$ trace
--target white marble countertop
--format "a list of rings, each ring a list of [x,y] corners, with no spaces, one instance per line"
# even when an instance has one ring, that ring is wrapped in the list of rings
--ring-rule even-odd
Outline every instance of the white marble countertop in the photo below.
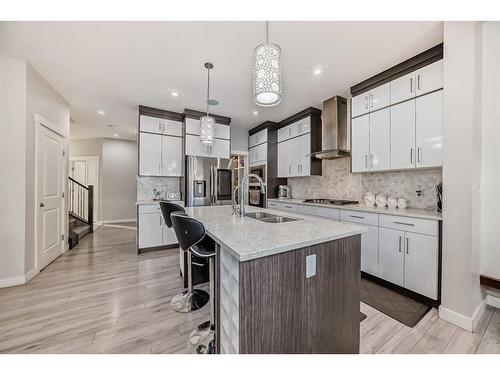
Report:
[[[152,205],[159,204],[159,200],[155,200],[149,199],[151,200],[140,200],[136,201],[136,205]],[[172,202],[184,205],[184,201],[179,201],[173,200]]]
[[[350,210],[364,212],[369,212],[381,214],[402,216],[435,220],[442,221],[442,214],[432,209],[427,209],[409,208],[403,209],[395,208],[393,209],[389,208],[371,207],[363,204],[353,205],[328,205],[317,203],[303,203],[304,199],[295,199],[268,199],[268,201],[278,202],[320,207],[333,208],[345,210]]]
[[[186,214],[202,222],[205,226],[208,234],[221,245],[225,245],[235,256],[240,261],[244,261],[271,255],[351,236],[363,233],[367,230],[361,226],[320,219],[305,215],[269,209],[262,209],[250,206],[246,206],[247,213],[259,211],[263,211],[300,220],[281,223],[266,223],[256,219],[248,217],[241,218],[237,215],[233,215],[231,206],[204,206],[200,207],[186,207]]]

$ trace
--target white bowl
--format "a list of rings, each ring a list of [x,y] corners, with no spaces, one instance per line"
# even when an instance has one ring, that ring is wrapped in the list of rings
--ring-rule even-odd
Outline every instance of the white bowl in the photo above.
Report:
[[[397,203],[397,207],[401,209],[405,209],[407,206],[407,200],[403,198],[398,198]]]
[[[388,197],[387,200],[387,206],[390,208],[396,208],[397,206],[397,198],[393,197]]]
[[[376,198],[376,205],[379,207],[386,207],[387,201],[387,200],[386,196],[382,195],[377,195]]]

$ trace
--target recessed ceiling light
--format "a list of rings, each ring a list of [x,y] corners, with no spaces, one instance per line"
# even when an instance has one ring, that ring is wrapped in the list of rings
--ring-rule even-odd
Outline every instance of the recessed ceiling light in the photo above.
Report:
[[[258,115],[258,111],[253,111],[253,115]]]
[[[105,113],[103,110],[98,110],[97,113],[102,116],[106,114]]]
[[[118,137],[118,134],[114,134],[114,137]]]
[[[319,69],[315,69],[313,73],[314,75],[318,75],[322,73],[322,70],[318,68]]]
[[[175,97],[178,97],[180,95],[176,92],[171,92],[171,95]]]
[[[107,124],[106,126],[110,128],[112,128],[116,126],[112,124],[111,124]]]

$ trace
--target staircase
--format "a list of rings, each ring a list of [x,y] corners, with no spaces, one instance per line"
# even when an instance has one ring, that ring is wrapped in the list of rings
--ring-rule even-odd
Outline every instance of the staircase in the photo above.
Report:
[[[93,186],[91,185],[86,186],[77,181],[69,176],[69,195],[68,199],[69,213],[69,232],[68,243],[70,249],[74,248],[85,235],[93,232]]]

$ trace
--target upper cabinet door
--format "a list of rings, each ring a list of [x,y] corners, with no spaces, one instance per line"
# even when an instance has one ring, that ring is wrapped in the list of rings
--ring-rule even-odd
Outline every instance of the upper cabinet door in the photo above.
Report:
[[[410,100],[405,102],[395,105],[390,108],[391,114],[391,134],[390,138],[391,150],[391,160],[390,165],[391,169],[403,169],[414,168],[416,163],[415,138],[415,100]]]
[[[226,139],[221,139],[215,138],[214,143],[211,147],[210,154],[211,157],[217,157],[222,158],[229,159],[230,155],[230,141]]]
[[[370,138],[369,115],[365,115],[352,119],[351,124],[352,149],[351,153],[352,167],[352,172],[363,172],[369,170]]]
[[[157,176],[161,175],[162,167],[162,136],[160,135],[145,133],[140,133],[139,175],[144,176]]]
[[[390,105],[390,82],[370,90],[369,96],[370,94],[369,101],[370,105],[369,110],[370,112]]]
[[[210,156],[208,148],[205,144],[201,143],[199,135],[194,135],[186,134],[185,141],[185,153],[186,155],[197,156]]]
[[[160,119],[160,130],[162,134],[169,135],[178,136],[182,136],[182,122],[165,119]]]
[[[415,72],[412,72],[395,80],[390,82],[391,88],[391,104],[395,104],[415,97],[416,93],[416,87]]]
[[[292,155],[290,155],[290,149],[289,145],[292,143],[290,141],[287,141],[278,143],[277,148],[278,159],[277,172],[277,177],[289,177],[291,174],[291,159]]]
[[[230,138],[230,126],[226,125],[218,124],[216,122],[214,130],[214,134],[215,138],[225,139],[229,140]]]
[[[265,130],[259,131],[260,132],[254,134],[249,137],[249,147],[253,147],[262,143],[267,142],[267,129],[263,129]]]
[[[369,114],[369,120],[370,124],[369,128],[370,140],[370,160],[369,162],[371,171],[384,170],[390,169],[390,108],[385,108],[385,109],[375,112]]]
[[[295,143],[295,146],[292,146],[294,151],[297,156],[297,172],[299,176],[310,176],[311,156],[311,136],[309,132],[308,134],[302,135],[291,141]]]
[[[404,287],[433,299],[437,299],[438,275],[438,237],[406,232],[405,235],[405,274]]]
[[[442,149],[443,145],[442,134],[442,90],[416,98],[416,163],[417,167],[433,167],[442,166]]]
[[[290,125],[295,128],[295,131],[296,135],[301,135],[305,134],[310,133],[311,129],[311,123],[310,116],[306,118],[302,119]]]
[[[366,92],[351,98],[351,117],[356,117],[369,112],[370,107],[369,98],[369,92]]]
[[[163,136],[162,143],[162,176],[176,176],[174,177],[182,176],[182,165],[183,161],[182,148],[182,138],[178,137],[168,136]]]
[[[440,61],[435,62],[420,69],[415,72],[416,76],[416,94],[420,95],[439,89],[443,87],[443,60],[438,60]]]
[[[160,119],[158,118],[152,117],[150,116],[140,115],[140,131],[145,132],[156,133],[160,133]]]

